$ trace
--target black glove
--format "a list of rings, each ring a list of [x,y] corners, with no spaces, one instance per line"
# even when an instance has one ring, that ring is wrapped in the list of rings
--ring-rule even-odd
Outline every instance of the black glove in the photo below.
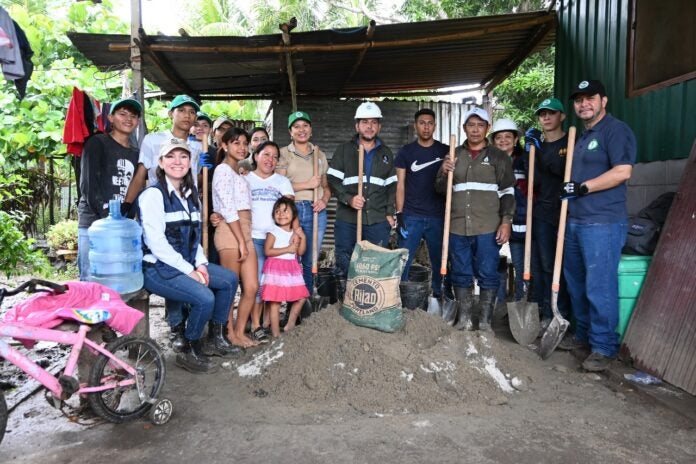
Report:
[[[395,215],[396,223],[396,228],[399,233],[404,239],[408,238],[408,231],[405,224],[403,217],[403,213],[398,211]]]
[[[540,150],[541,146],[541,142],[542,134],[538,129],[534,128],[529,128],[525,133],[524,137],[525,139],[525,149],[528,153],[532,144],[536,147],[536,150]]]
[[[575,181],[570,181],[563,184],[560,194],[560,200],[568,200],[583,196],[588,193],[588,188],[584,183],[580,183]]]

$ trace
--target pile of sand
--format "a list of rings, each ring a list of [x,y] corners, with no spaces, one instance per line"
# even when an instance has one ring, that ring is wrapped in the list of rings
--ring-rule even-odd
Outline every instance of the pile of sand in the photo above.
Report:
[[[472,407],[504,403],[506,394],[513,393],[518,380],[505,371],[505,364],[511,365],[509,353],[489,335],[454,330],[438,318],[418,310],[405,312],[406,324],[402,332],[390,334],[355,326],[338,315],[338,304],[314,314],[295,330],[283,336],[267,348],[255,354],[252,360],[237,367],[238,375],[249,378],[249,390],[258,395],[275,397],[290,405],[306,404],[347,406],[366,414],[401,413],[418,413],[449,409],[453,403]]]

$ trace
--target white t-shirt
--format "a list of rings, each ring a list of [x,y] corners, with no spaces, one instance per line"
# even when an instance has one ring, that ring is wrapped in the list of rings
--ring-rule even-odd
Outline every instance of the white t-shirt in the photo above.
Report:
[[[277,199],[283,196],[293,197],[294,193],[291,183],[285,176],[275,173],[265,179],[261,178],[253,172],[243,176],[249,184],[251,192],[252,230],[252,238],[259,239],[265,239],[268,231],[272,230],[275,225],[273,217],[273,207]]]
[[[138,163],[143,164],[148,171],[148,176],[147,187],[152,186],[157,182],[156,173],[156,169],[158,165],[160,149],[163,143],[176,138],[170,131],[147,134],[144,138],[141,145]],[[178,139],[182,143],[187,143],[191,151],[191,169],[193,176],[194,185],[197,185],[197,181],[199,169],[199,160],[202,149],[201,142]]]
[[[273,228],[267,232],[273,235],[275,239],[273,248],[284,248],[288,246],[293,235],[293,231],[286,231],[278,226],[274,224]],[[296,259],[296,253],[285,253],[274,258],[290,260]]]

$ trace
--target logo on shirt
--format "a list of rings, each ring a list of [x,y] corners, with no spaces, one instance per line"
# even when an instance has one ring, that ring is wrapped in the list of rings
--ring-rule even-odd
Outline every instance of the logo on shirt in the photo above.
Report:
[[[481,165],[490,165],[490,162],[488,156],[486,156],[482,161]]]
[[[417,172],[433,164],[441,161],[442,159],[438,157],[438,158],[435,159],[431,161],[421,164],[417,164],[417,161],[413,161],[412,166],[411,164],[411,169],[413,172]]]
[[[598,140],[594,139],[588,144],[588,150],[596,150],[599,146]]]
[[[389,159],[388,155],[384,154],[382,160],[384,164],[389,164]]]

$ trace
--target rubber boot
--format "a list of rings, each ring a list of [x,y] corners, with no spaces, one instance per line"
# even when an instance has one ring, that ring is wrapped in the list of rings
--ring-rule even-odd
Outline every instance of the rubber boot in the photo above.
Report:
[[[175,326],[171,328],[170,339],[172,348],[175,353],[179,353],[182,352],[185,342],[184,334],[185,328],[185,322],[182,322]]]
[[[217,371],[217,365],[212,362],[209,357],[205,356],[202,352],[202,340],[197,340],[191,341],[185,340],[184,345],[181,352],[177,354],[175,363],[178,366],[192,373],[212,373]]]
[[[473,330],[472,316],[473,302],[473,287],[465,288],[455,287],[454,289],[455,297],[457,301],[457,324],[455,325],[455,329],[460,330],[465,330],[469,331]]]
[[[492,332],[491,322],[496,300],[497,289],[481,289],[479,300],[480,311],[479,324],[479,331]]]
[[[241,348],[235,346],[230,343],[225,336],[226,328],[226,324],[221,324],[210,321],[208,325],[207,347],[206,354],[210,352],[209,356],[227,357],[241,353]]]

